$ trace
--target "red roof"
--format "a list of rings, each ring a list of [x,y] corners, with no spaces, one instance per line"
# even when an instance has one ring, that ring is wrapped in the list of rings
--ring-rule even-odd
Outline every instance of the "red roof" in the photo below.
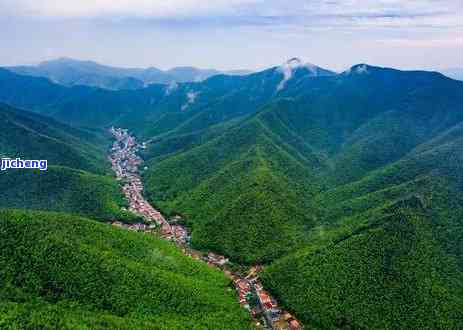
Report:
[[[293,319],[289,322],[289,326],[290,330],[300,330],[302,329],[298,321]]]

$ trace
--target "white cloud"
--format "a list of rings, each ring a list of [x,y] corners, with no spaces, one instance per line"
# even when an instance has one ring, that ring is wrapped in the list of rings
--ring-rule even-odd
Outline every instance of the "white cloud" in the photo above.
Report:
[[[432,39],[391,39],[377,40],[376,42],[382,45],[388,46],[399,47],[422,48],[441,48],[463,46],[463,38],[453,37],[452,38]]]
[[[307,29],[335,29],[339,31],[360,30],[382,28],[386,29],[436,28],[463,28],[463,0],[312,0],[292,0],[289,6],[287,0],[127,0],[0,0],[0,14],[12,16],[58,18],[147,18],[182,25],[182,19],[196,19],[191,26],[204,26],[206,22],[229,27],[240,25],[263,25],[281,29],[285,27],[290,31],[303,27]]]
[[[178,86],[177,82],[173,81],[168,85],[166,86],[165,91],[165,95],[169,95],[176,90],[177,90]]]
[[[387,66],[413,67],[442,65],[451,66],[462,66],[463,0],[234,0],[0,0],[0,39],[9,45],[0,52],[0,64],[8,65],[31,63],[54,57],[64,56],[96,60],[107,64],[129,66],[157,66],[165,68],[190,65],[228,69],[245,67],[253,69],[273,66],[286,58],[301,56],[321,66],[341,70],[359,62]]]
[[[184,111],[191,105],[195,103],[196,100],[200,93],[201,92],[195,92],[191,91],[189,92],[188,92],[186,96],[187,96],[187,101],[183,106],[182,104],[181,110]]]
[[[294,71],[300,68],[305,68],[309,70],[315,75],[317,74],[317,69],[313,64],[307,63],[303,63],[300,59],[296,58],[293,58],[286,62],[278,68],[278,71],[283,74],[283,78],[282,80],[277,87],[277,91],[279,91],[283,90],[289,80],[291,80],[294,74]]]
[[[90,17],[110,15],[125,16],[157,17],[162,18],[176,16],[175,17],[217,14],[230,14],[237,10],[238,6],[257,3],[263,1],[255,0],[216,0],[212,1],[196,0],[85,0],[0,0],[0,11],[7,14],[30,16],[61,17]]]

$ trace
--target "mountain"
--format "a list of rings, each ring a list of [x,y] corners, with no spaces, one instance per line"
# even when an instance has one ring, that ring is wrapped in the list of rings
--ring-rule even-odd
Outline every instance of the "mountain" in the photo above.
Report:
[[[209,69],[200,69],[192,67],[177,67],[165,71],[152,67],[144,69],[136,68],[121,68],[103,65],[92,61],[83,61],[66,58],[59,58],[59,59],[42,62],[36,66],[24,66],[4,67],[8,70],[18,74],[39,77],[47,78],[56,83],[66,86],[72,86],[81,85],[97,87],[112,90],[130,90],[142,88],[150,84],[157,83],[167,84],[175,82],[185,82],[202,81],[214,75],[220,74],[220,71]],[[240,75],[245,74],[248,72],[241,70],[231,71],[225,73]]]
[[[47,159],[48,171],[9,169],[0,173],[0,183],[4,188],[0,198],[0,248],[2,252],[0,263],[0,327],[7,329],[75,329],[79,328],[100,329],[126,328],[135,329],[253,329],[249,315],[238,303],[231,282],[223,273],[185,255],[171,243],[152,235],[128,232],[99,222],[116,220],[141,222],[139,217],[121,210],[127,203],[121,192],[121,187],[112,174],[105,156],[110,142],[106,133],[98,129],[76,129],[48,117],[0,104],[0,156],[27,159]],[[20,99],[25,103],[35,100],[48,100],[41,92],[54,85],[47,80],[32,77],[30,93],[35,97]],[[74,90],[62,87],[49,94],[58,98],[60,92],[72,94]],[[19,77],[20,82],[28,81],[29,77]]]
[[[59,211],[80,214],[100,220],[118,218],[129,220],[135,217],[120,210],[126,203],[122,196],[119,184],[109,175],[110,171],[109,165],[104,155],[109,144],[107,137],[96,132],[75,129],[43,116],[11,108],[5,105],[0,105],[0,157],[47,160],[48,164],[48,171],[30,170],[8,170],[0,172],[0,185],[10,188],[4,190],[0,199],[0,208],[17,208]]]
[[[463,158],[463,136],[460,124],[415,149],[402,159],[355,182],[326,191],[314,199],[313,207],[319,224],[310,231],[311,240],[307,247],[274,263],[261,276],[264,283],[272,289],[273,293],[308,324],[313,324],[323,328],[416,328],[420,327],[448,329],[461,327],[463,292],[462,251],[460,241],[463,234],[462,209],[463,187],[461,162]]]
[[[446,69],[441,71],[443,74],[451,78],[458,80],[463,80],[463,69],[461,68],[453,68],[451,69]]]
[[[436,73],[398,71],[357,65],[352,72],[337,76],[304,76],[301,80],[291,79],[280,97],[286,97],[265,106],[257,113],[221,130],[220,126],[212,131],[201,132],[201,128],[187,129],[184,124],[169,134],[163,133],[161,140],[147,156],[156,155],[145,174],[148,196],[160,206],[192,217],[193,242],[213,244],[215,249],[251,263],[266,261],[286,252],[293,244],[287,242],[302,242],[303,227],[310,227],[314,222],[300,211],[308,208],[300,204],[322,189],[355,180],[404,156],[416,146],[426,141],[439,132],[449,128],[463,120],[463,114],[457,110],[462,101],[457,92],[463,86]],[[293,230],[293,235],[281,237],[280,252],[271,237]],[[268,237],[256,228],[261,225],[268,231],[275,225],[274,232],[268,232]],[[254,235],[242,241],[243,232]],[[433,96],[434,91],[442,94],[438,98]],[[271,209],[261,198],[276,208]],[[161,150],[163,145],[170,145],[170,148]],[[288,196],[284,202],[280,200],[281,196]],[[217,242],[213,234],[217,228]],[[223,242],[224,237],[229,238],[229,242]],[[236,251],[242,244],[242,251]]]
[[[401,71],[360,64],[339,75],[297,77],[300,64],[292,62],[289,66],[292,72],[283,89],[267,99],[257,112],[207,128],[195,125],[196,129],[188,129],[183,125],[161,135],[147,153],[149,168],[144,174],[148,197],[166,211],[183,215],[191,227],[195,246],[219,251],[242,263],[251,264],[260,263],[269,264],[261,276],[264,283],[286,308],[294,312],[306,325],[321,328],[458,328],[462,326],[463,253],[459,243],[463,234],[462,211],[463,189],[462,170],[463,84],[435,72]]]
[[[108,172],[103,146],[109,143],[109,140],[104,136],[98,133],[87,130],[75,129],[47,117],[25,111],[20,110],[4,105],[0,104],[0,147],[2,156],[17,157],[27,157],[37,159],[47,159],[52,164],[89,171],[99,174],[103,174]]]
[[[166,214],[181,214],[192,233],[192,243],[195,248],[220,252],[242,265],[264,265],[260,276],[265,285],[286,309],[292,311],[307,327],[322,328],[375,329],[462,328],[463,251],[460,243],[463,236],[462,215],[463,83],[436,72],[404,71],[359,64],[340,74],[292,58],[280,66],[243,76],[216,75],[203,81],[150,86],[139,90],[111,91],[86,87],[67,88],[41,79],[0,71],[0,100],[49,116],[74,126],[91,127],[93,131],[112,125],[128,128],[148,145],[143,152],[146,168],[143,172],[146,197]]]
[[[67,88],[42,78],[19,75],[0,69],[0,101],[18,107],[48,115],[68,124],[89,127],[107,127],[111,125],[126,127],[146,136],[151,136],[188,122],[191,127],[198,122],[202,125],[210,125],[254,112],[261,106],[284,90],[287,81],[294,84],[304,77],[311,77],[317,75],[335,75],[332,72],[312,66],[296,65],[290,70],[288,62],[284,65],[245,76],[217,75],[202,82],[184,83],[177,83],[166,85],[153,84],[145,88],[137,90],[110,91],[102,89],[82,86]],[[156,126],[162,116],[163,127]]]
[[[2,329],[83,329],[231,329],[252,329],[249,317],[237,302],[229,280],[222,273],[184,255],[174,246],[151,235],[128,232],[89,220],[58,213],[0,210],[0,247],[2,251],[0,262],[0,310]]]

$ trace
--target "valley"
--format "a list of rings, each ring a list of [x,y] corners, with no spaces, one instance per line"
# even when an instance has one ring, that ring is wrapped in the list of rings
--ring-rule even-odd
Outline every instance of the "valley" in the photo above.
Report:
[[[251,267],[245,275],[243,271],[237,272],[232,270],[227,266],[229,262],[228,258],[212,252],[194,250],[190,245],[190,237],[186,228],[179,224],[170,224],[159,211],[154,208],[143,196],[143,184],[138,172],[143,162],[138,155],[139,148],[146,148],[146,143],[138,144],[135,138],[131,136],[127,129],[116,128],[112,127],[111,133],[115,140],[109,158],[118,180],[123,181],[123,191],[129,203],[129,210],[143,217],[148,224],[138,223],[127,225],[118,221],[111,222],[113,226],[144,233],[158,235],[164,239],[173,242],[186,255],[194,259],[202,261],[213,267],[219,268],[232,280],[239,298],[239,304],[249,311],[257,327],[266,329],[287,330],[302,330],[301,324],[289,313],[281,309],[276,301],[263,287],[259,279],[260,266]]]
[[[61,311],[69,322],[88,324],[91,329],[120,328],[128,324],[135,329],[219,329],[225,321],[227,330],[259,326],[268,328],[369,329],[461,328],[463,305],[463,175],[463,84],[435,72],[398,70],[359,64],[339,74],[293,59],[284,64],[245,76],[218,75],[202,81],[171,85],[154,84],[142,89],[109,91],[87,86],[65,87],[38,77],[22,76],[0,69],[0,101],[8,103],[0,106],[0,151],[2,155],[49,159],[49,169],[45,172],[6,171],[0,174],[0,183],[7,188],[0,199],[3,248],[6,252],[0,277],[7,284],[0,292],[6,302],[1,306],[13,319],[7,324],[57,327],[59,321],[46,312],[38,320],[36,314],[19,312],[35,301],[41,302],[36,311]],[[71,310],[74,303],[89,316],[81,321]],[[108,291],[94,290],[93,281]]]

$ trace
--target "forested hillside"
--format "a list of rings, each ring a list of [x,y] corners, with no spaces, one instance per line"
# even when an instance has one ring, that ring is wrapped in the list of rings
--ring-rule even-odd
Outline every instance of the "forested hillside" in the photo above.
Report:
[[[185,256],[171,244],[151,236],[128,232],[82,218],[56,213],[9,211],[0,210],[0,247],[2,254],[0,261],[0,328],[5,329],[202,329],[251,329],[250,319],[235,301],[235,297],[229,281],[223,274]]]
[[[454,130],[445,133],[425,146],[420,146],[403,159],[371,174],[356,182],[330,190],[319,195],[312,202],[317,225],[309,234],[311,242],[303,249],[274,263],[263,274],[264,283],[270,286],[275,294],[309,324],[316,324],[326,328],[338,326],[361,328],[428,328],[455,329],[461,327],[463,318],[461,312],[463,292],[463,251],[460,243],[463,236],[463,182],[462,177],[463,141],[460,128],[458,135]]]
[[[436,73],[424,72],[406,72],[360,65],[338,76],[302,78],[279,93],[279,100],[272,101],[250,117],[191,133],[177,130],[160,137],[147,155],[158,153],[145,174],[149,198],[164,209],[185,215],[193,228],[193,244],[222,252],[244,263],[268,263],[275,260],[262,275],[265,285],[308,325],[323,328],[459,328],[462,324],[462,251],[459,247],[462,235],[461,216],[462,187],[461,164],[462,159],[463,85]]]
[[[434,72],[402,71],[360,64],[340,74],[292,60],[280,66],[245,76],[218,75],[202,82],[151,86],[141,90],[113,92],[94,88],[66,88],[29,77],[9,77],[0,70],[0,87],[10,80],[16,85],[6,93],[0,88],[0,100],[51,116],[74,126],[90,127],[96,130],[114,125],[130,129],[148,146],[143,152],[146,168],[143,172],[147,199],[167,214],[180,214],[192,231],[192,243],[195,248],[217,251],[244,265],[264,264],[265,268],[261,276],[264,283],[280,301],[309,327],[320,328],[411,329],[462,328],[463,252],[460,243],[463,237],[462,218],[463,83]],[[95,195],[104,202],[103,210],[94,213],[106,218],[121,205],[107,180],[108,189],[89,189],[87,183],[101,178],[72,170],[72,182],[76,182],[79,198],[73,195],[74,205],[56,198],[64,211],[85,205],[94,211],[97,204],[81,202]],[[77,168],[100,174],[105,173],[100,161],[91,162],[86,155],[96,150],[92,147],[79,150],[79,143],[66,145],[76,156],[67,160],[81,164]],[[100,146],[104,143],[87,130],[82,142]],[[5,201],[15,207],[15,200],[30,198],[11,193]],[[28,86],[30,97],[23,98],[18,88]],[[59,169],[52,169],[48,174],[52,177]],[[46,200],[37,203],[49,207]],[[80,213],[91,217],[93,212]]]
[[[51,210],[74,213],[83,215],[101,220],[109,220],[115,218],[130,219],[134,217],[120,210],[126,203],[122,196],[119,185],[111,175],[109,164],[105,158],[105,154],[109,144],[109,140],[103,132],[96,132],[75,129],[45,117],[12,108],[5,105],[0,105],[0,156],[5,157],[27,159],[44,159],[48,161],[48,171],[30,170],[8,170],[0,172],[0,184],[5,188],[0,199],[0,208],[20,208],[44,210]]]
[[[150,137],[176,129],[185,132],[190,132],[255,112],[264,104],[281,92],[280,86],[284,80],[284,72],[290,68],[274,68],[245,76],[218,75],[201,82],[171,84],[167,85],[153,84],[146,88],[135,90],[111,91],[84,86],[68,88],[51,82],[47,79],[15,74],[7,70],[0,69],[0,101],[18,107],[48,115],[73,126],[96,127],[108,127],[112,125],[128,128],[145,137]],[[292,81],[288,82],[288,86],[307,76],[329,76],[335,73],[314,66],[306,67],[298,62]]]

